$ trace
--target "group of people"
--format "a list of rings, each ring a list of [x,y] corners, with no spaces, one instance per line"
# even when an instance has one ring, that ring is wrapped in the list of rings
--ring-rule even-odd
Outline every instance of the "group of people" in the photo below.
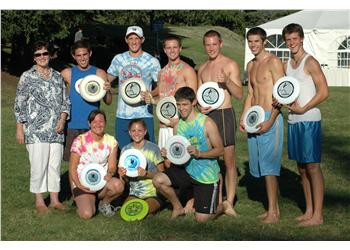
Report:
[[[31,167],[30,190],[36,197],[35,205],[39,213],[50,212],[43,199],[43,194],[49,191],[51,200],[49,207],[64,210],[65,206],[58,199],[61,159],[69,161],[69,178],[78,215],[82,218],[89,219],[96,213],[96,199],[99,212],[106,216],[113,216],[116,210],[111,204],[114,199],[122,195],[129,186],[126,201],[136,198],[144,199],[150,207],[150,214],[156,213],[169,201],[172,206],[171,220],[194,211],[196,220],[200,222],[215,218],[222,214],[237,216],[234,206],[237,182],[236,157],[235,153],[236,117],[231,98],[242,99],[243,91],[238,63],[221,52],[223,41],[219,32],[211,29],[203,35],[203,45],[209,59],[196,71],[179,57],[183,46],[179,37],[171,35],[163,39],[163,48],[169,62],[162,70],[157,59],[141,49],[145,39],[142,28],[138,26],[129,26],[124,39],[130,50],[115,56],[106,72],[89,64],[92,51],[87,40],[78,40],[72,47],[71,53],[77,64],[58,73],[49,66],[49,44],[40,40],[35,44],[33,52],[35,65],[21,76],[17,89],[14,109],[17,125],[16,137],[19,144],[26,144]],[[286,74],[299,79],[301,92],[297,101],[288,106],[288,157],[296,161],[303,185],[306,203],[306,212],[298,218],[302,227],[323,224],[322,212],[324,191],[323,176],[320,168],[321,156],[321,114],[316,106],[328,97],[327,83],[317,60],[303,50],[303,28],[297,24],[290,24],[283,29],[283,37],[291,53],[291,58],[283,64],[280,59],[265,50],[266,32],[258,27],[250,29],[247,34],[248,45],[255,58],[248,63],[248,91],[240,118],[240,131],[245,131],[242,119],[244,112],[253,105],[260,105],[265,111],[265,121],[259,125],[258,133],[248,133],[249,165],[250,173],[255,177],[265,177],[268,206],[268,210],[260,216],[262,223],[278,223],[280,215],[278,200],[278,186],[277,177],[280,173],[283,142],[283,118],[280,110],[282,106],[272,96],[273,84]],[[106,92],[103,101],[108,105],[112,104],[111,82],[118,78],[118,89],[131,77],[142,78],[147,90],[142,93],[142,103],[129,105],[118,94],[114,137],[105,133],[107,116],[100,108],[100,101],[92,103],[83,100],[76,89],[76,81],[90,74],[98,75],[103,79]],[[168,96],[175,96],[179,119],[171,119],[169,124],[159,124],[158,146],[155,141],[152,109],[161,99]],[[199,86],[209,81],[217,82],[224,91],[224,103],[217,109],[200,107],[196,99],[196,92]],[[192,158],[183,165],[175,165],[166,158],[165,142],[174,134],[185,136],[191,144],[187,149]],[[86,163],[100,163],[107,171],[105,178],[107,183],[101,191],[93,192],[80,183],[79,174]],[[138,178],[126,177],[126,170],[122,165],[117,170],[118,148],[122,152],[132,148],[141,150],[147,159],[147,168],[138,168]],[[225,168],[221,174],[218,157],[223,157]],[[225,200],[223,196],[223,186],[226,192]]]

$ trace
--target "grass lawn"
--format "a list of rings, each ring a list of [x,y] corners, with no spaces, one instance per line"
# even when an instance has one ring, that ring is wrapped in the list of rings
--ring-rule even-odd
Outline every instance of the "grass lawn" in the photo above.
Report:
[[[350,104],[350,88],[338,87],[330,87],[330,97],[321,107],[323,118],[323,158],[322,167],[325,179],[324,225],[313,228],[297,228],[294,218],[300,215],[304,206],[302,190],[294,162],[288,160],[286,142],[284,149],[281,177],[279,178],[280,192],[279,198],[281,214],[281,220],[279,224],[273,225],[261,225],[256,217],[264,211],[265,191],[263,182],[249,176],[247,169],[248,165],[248,160],[246,136],[240,132],[237,133],[237,167],[239,171],[239,184],[237,190],[238,199],[235,208],[240,215],[237,219],[221,215],[219,219],[202,224],[196,223],[191,215],[179,218],[175,221],[169,221],[170,211],[165,210],[155,216],[139,222],[126,223],[117,215],[109,219],[99,214],[89,221],[79,219],[72,204],[72,200],[65,200],[70,209],[64,213],[56,211],[49,215],[38,215],[34,208],[34,197],[29,191],[29,163],[25,146],[16,144],[15,137],[15,122],[12,110],[15,92],[15,84],[18,79],[2,72],[1,117],[1,193],[2,200],[1,209],[1,239],[7,241],[29,241],[54,240],[58,241],[95,240],[153,240],[157,241],[170,240],[191,240],[195,241],[204,240],[229,240],[350,240],[350,169],[350,134],[348,130],[350,122],[349,110]],[[108,117],[107,133],[114,134],[115,98],[111,107],[102,106]],[[238,117],[243,102],[233,101]],[[62,166],[62,175],[66,174],[68,166],[66,162]]]

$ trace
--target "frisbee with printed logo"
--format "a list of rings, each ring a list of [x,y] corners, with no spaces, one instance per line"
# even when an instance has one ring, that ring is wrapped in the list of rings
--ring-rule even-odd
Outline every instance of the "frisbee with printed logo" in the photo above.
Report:
[[[100,77],[96,75],[88,75],[81,80],[79,88],[80,94],[83,98],[84,99],[89,102],[95,102],[99,101],[105,96],[106,92],[103,87],[105,81]]]
[[[281,104],[285,105],[293,103],[298,97],[300,92],[300,86],[298,80],[294,78],[289,76],[286,76],[281,78],[274,84],[273,91],[273,95],[276,100]]]
[[[191,157],[187,150],[187,147],[191,145],[189,141],[184,137],[180,135],[176,135],[171,137],[170,137],[166,143],[167,157],[171,162],[177,165],[181,165],[186,163]]]
[[[127,170],[126,175],[130,177],[137,177],[138,175],[137,168],[140,167],[144,169],[146,169],[147,162],[145,157],[141,150],[135,149],[129,149],[124,151],[121,155],[119,160],[118,167],[122,167],[126,169]]]
[[[243,120],[243,121],[245,128],[245,130],[249,133],[254,133],[258,131],[260,129],[255,127],[257,126],[257,125],[265,121],[265,114],[264,110],[261,106],[257,105],[255,105],[251,107],[244,113]]]
[[[165,97],[160,100],[156,107],[156,113],[159,120],[160,121],[165,124],[169,124],[170,121],[169,118],[178,118],[178,112],[175,98],[172,96],[170,97]]]
[[[149,212],[149,206],[147,202],[141,199],[136,198],[138,199],[132,199],[124,203],[121,208],[120,213],[121,218],[125,221],[136,221],[144,219],[148,214]]]
[[[80,174],[79,179],[80,183],[85,187],[86,187],[92,191],[98,191],[102,189],[106,184],[106,180],[103,178],[106,176],[107,172],[104,167],[100,164],[95,163],[91,163],[85,165]]]
[[[206,82],[199,87],[196,95],[197,97],[198,102],[201,106],[205,108],[210,107],[213,109],[217,109],[218,108],[223,104],[224,100],[224,89],[220,88],[217,82]]]
[[[78,79],[75,83],[75,88],[76,92],[80,94],[80,85],[83,78]]]
[[[129,78],[129,79],[125,81],[122,85],[120,90],[121,96],[124,101],[129,104],[136,104],[140,102],[141,102],[141,91],[146,91],[146,87],[144,81],[140,78]]]

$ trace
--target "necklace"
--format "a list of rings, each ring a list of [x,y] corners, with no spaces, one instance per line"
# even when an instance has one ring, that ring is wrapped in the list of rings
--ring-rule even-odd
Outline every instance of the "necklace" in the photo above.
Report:
[[[298,66],[300,62],[304,57],[306,53],[305,50],[302,55],[297,59],[294,58],[295,65]]]
[[[51,75],[51,71],[50,69],[44,70],[46,69],[42,70],[39,70],[41,69],[37,68],[39,74],[42,78],[46,80],[49,79],[50,73]]]

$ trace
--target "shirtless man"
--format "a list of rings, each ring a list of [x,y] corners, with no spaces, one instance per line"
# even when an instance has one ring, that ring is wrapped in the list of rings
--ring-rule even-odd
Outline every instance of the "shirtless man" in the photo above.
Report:
[[[158,103],[162,98],[169,96],[174,96],[177,89],[181,88],[186,86],[192,88],[196,93],[197,89],[197,78],[195,70],[188,64],[180,59],[180,54],[182,49],[182,45],[181,38],[173,35],[170,35],[163,40],[163,47],[164,51],[168,58],[168,64],[159,72],[158,79],[158,84],[156,88],[151,92],[152,96],[156,96],[156,98],[149,100],[146,96],[146,103],[151,102],[154,104]],[[160,127],[158,141],[158,146],[161,148],[165,147],[166,140],[173,135],[174,120],[168,126],[160,121]]]
[[[240,73],[239,66],[237,62],[223,55],[220,50],[223,46],[223,42],[220,33],[214,30],[210,30],[204,34],[203,42],[206,52],[208,55],[208,59],[204,64],[200,66],[198,73],[198,85],[211,81],[218,82],[220,87],[224,88],[225,95],[224,102],[220,108],[216,110],[212,110],[211,108],[201,108],[201,112],[212,118],[218,126],[222,140],[224,144],[224,160],[226,168],[225,182],[226,192],[226,199],[223,204],[225,214],[232,216],[237,216],[236,212],[233,208],[233,203],[236,191],[237,181],[237,172],[235,164],[235,135],[236,127],[235,114],[231,102],[231,97],[233,96],[237,99],[241,99],[243,95],[242,84],[240,78]]]
[[[249,162],[250,173],[255,177],[265,176],[266,187],[268,202],[268,211],[259,217],[262,218],[262,223],[277,223],[279,220],[278,197],[278,184],[276,176],[280,175],[283,141],[283,118],[278,108],[274,108],[272,96],[273,88],[274,83],[280,78],[284,76],[283,65],[279,58],[265,50],[266,38],[266,32],[260,27],[251,28],[247,33],[247,37],[248,45],[254,57],[247,65],[248,77],[248,94],[245,102],[240,121],[240,131],[246,131],[242,119],[246,110],[254,105],[260,105],[265,111],[265,121],[258,125],[259,130],[255,133],[248,133],[248,140]]]

